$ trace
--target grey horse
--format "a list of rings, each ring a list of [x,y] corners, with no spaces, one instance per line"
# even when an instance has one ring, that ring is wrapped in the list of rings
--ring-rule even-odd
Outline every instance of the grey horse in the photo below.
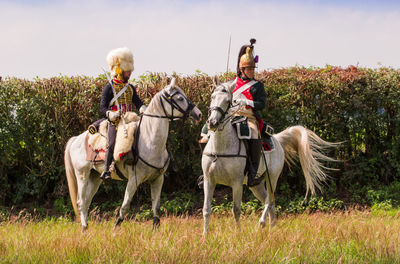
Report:
[[[154,96],[144,114],[137,129],[140,130],[137,147],[138,151],[138,162],[133,166],[129,165],[125,166],[123,162],[117,162],[116,166],[128,180],[122,205],[115,226],[116,227],[122,222],[129,209],[132,197],[140,184],[146,181],[150,182],[152,203],[153,219],[153,226],[158,226],[160,221],[159,218],[160,196],[164,178],[164,174],[169,164],[169,155],[166,149],[166,144],[169,131],[169,121],[175,119],[186,118],[189,114],[197,123],[201,118],[201,111],[188,100],[180,87],[175,86],[175,79],[173,79],[170,84],[163,89]],[[95,165],[86,160],[85,142],[85,138],[88,132],[86,131],[78,136],[70,138],[66,146],[64,158],[66,174],[69,188],[70,196],[76,216],[80,216],[81,223],[83,231],[87,229],[88,225],[87,219],[89,206],[102,181],[99,176],[104,168],[103,164]],[[93,170],[98,173],[92,173]]]
[[[202,167],[204,178],[204,203],[203,210],[204,224],[203,235],[208,234],[211,209],[211,203],[216,184],[220,184],[232,187],[233,193],[233,214],[238,227],[240,228],[240,219],[243,184],[248,180],[244,173],[246,164],[246,150],[243,142],[238,139],[237,133],[230,121],[234,113],[240,106],[232,106],[232,91],[235,83],[227,82],[216,87],[212,94],[207,125],[210,131],[210,137],[202,155]],[[275,147],[274,151],[264,153],[261,158],[258,174],[265,178],[262,183],[249,189],[264,205],[264,209],[259,221],[259,226],[264,227],[268,214],[270,226],[276,223],[276,211],[274,205],[274,193],[277,183],[285,162],[293,165],[295,158],[299,159],[305,178],[308,192],[315,193],[316,188],[321,189],[321,185],[327,178],[326,171],[330,168],[323,167],[321,161],[336,161],[322,153],[325,149],[336,146],[338,144],[324,141],[311,131],[301,126],[294,126],[272,136],[273,143]]]

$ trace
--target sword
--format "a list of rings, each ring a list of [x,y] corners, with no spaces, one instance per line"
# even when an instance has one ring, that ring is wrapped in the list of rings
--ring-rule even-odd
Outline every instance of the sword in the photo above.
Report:
[[[102,68],[107,77],[109,82],[111,86],[114,97],[115,103],[117,104],[117,108],[121,115],[122,123],[123,121],[124,137],[126,138],[128,136],[127,133],[126,124],[123,113],[122,112],[121,108],[118,102],[118,100],[114,87],[112,83],[112,79],[109,73],[103,68]],[[130,84],[126,84],[124,87],[128,85]]]

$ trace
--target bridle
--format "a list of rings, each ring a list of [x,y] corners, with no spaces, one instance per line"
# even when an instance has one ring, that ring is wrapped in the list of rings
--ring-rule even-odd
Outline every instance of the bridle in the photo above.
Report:
[[[219,106],[215,106],[210,108],[208,112],[208,116],[210,116],[212,112],[213,111],[217,111],[221,114],[221,118],[218,121],[216,125],[216,130],[222,131],[229,122],[233,117],[239,110],[234,111],[227,116],[228,113],[230,109],[237,106],[232,104],[232,97],[231,100],[228,104],[226,109],[224,110]],[[208,156],[213,158],[213,162],[215,162],[218,158],[222,157],[223,158],[234,158],[238,157],[243,158],[247,158],[247,155],[241,155],[241,145],[239,142],[239,147],[237,153],[235,154],[224,154],[212,152],[203,152],[203,155]]]
[[[237,106],[232,104],[232,97],[231,100],[228,104],[226,109],[224,110],[219,106],[214,106],[209,108],[208,112],[208,116],[209,118],[212,112],[212,111],[216,111],[220,113],[221,114],[221,118],[218,121],[216,125],[216,129],[218,130],[222,130],[230,119],[232,118],[237,111],[232,112],[232,113],[227,116],[227,113],[228,115],[230,109]],[[220,128],[221,124],[223,126]]]
[[[161,94],[159,101],[162,107],[164,114],[163,116],[148,114],[143,113],[143,116],[147,116],[157,118],[167,118],[171,120],[172,121],[182,119],[186,119],[195,106],[191,101],[178,90],[171,94],[164,90]],[[186,110],[185,110],[174,100],[174,96],[178,95],[177,94],[181,95],[185,100],[188,104],[188,106]],[[164,104],[164,101],[168,103],[170,105],[171,109],[171,115],[169,116],[167,115],[166,108]],[[174,110],[176,110],[180,113],[184,115],[182,116],[174,116]]]
[[[164,90],[161,94],[159,101],[162,107],[164,114],[163,116],[143,113],[141,117],[135,134],[135,138],[134,142],[138,142],[140,131],[141,124],[144,116],[155,118],[165,118],[170,119],[170,121],[178,120],[180,119],[185,120],[188,116],[195,106],[191,101],[187,99],[187,97],[178,90],[171,94],[170,94]],[[153,165],[146,161],[140,156],[138,151],[135,151],[137,158],[150,167],[162,171],[164,171],[166,167],[170,160],[170,155],[168,151],[168,157],[162,166],[160,167]],[[180,94],[188,104],[186,111],[175,102],[174,97],[178,94]],[[171,116],[168,116],[164,104],[164,100],[170,105],[171,109]],[[183,114],[183,116],[174,116],[174,111],[175,109],[179,112]]]

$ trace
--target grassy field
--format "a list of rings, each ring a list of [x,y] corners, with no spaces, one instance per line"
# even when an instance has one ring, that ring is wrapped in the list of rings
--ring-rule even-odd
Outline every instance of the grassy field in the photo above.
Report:
[[[281,216],[274,228],[267,228],[260,230],[257,226],[258,214],[241,217],[241,230],[235,229],[233,216],[211,215],[210,234],[205,241],[202,236],[202,217],[162,217],[161,227],[156,231],[152,231],[152,222],[125,221],[117,232],[112,231],[113,221],[90,221],[88,231],[81,233],[79,224],[63,218],[35,221],[18,220],[0,222],[0,263],[400,263],[400,221],[398,213],[393,215],[372,213],[367,211],[345,211],[347,212],[321,213]]]

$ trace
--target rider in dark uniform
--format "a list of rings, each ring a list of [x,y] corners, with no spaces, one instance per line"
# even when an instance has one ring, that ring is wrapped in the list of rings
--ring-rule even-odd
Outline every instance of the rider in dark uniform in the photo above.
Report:
[[[133,64],[133,56],[131,52],[128,48],[118,48],[109,52],[106,59],[113,78],[103,89],[101,98],[100,109],[101,114],[107,118],[110,121],[108,131],[108,147],[106,155],[105,166],[104,170],[100,177],[104,180],[111,179],[110,166],[113,159],[113,153],[115,144],[116,132],[116,128],[122,115],[128,111],[133,111],[133,104],[142,114],[146,108],[146,107],[138,96],[135,87],[131,84],[127,83],[134,69]]]

